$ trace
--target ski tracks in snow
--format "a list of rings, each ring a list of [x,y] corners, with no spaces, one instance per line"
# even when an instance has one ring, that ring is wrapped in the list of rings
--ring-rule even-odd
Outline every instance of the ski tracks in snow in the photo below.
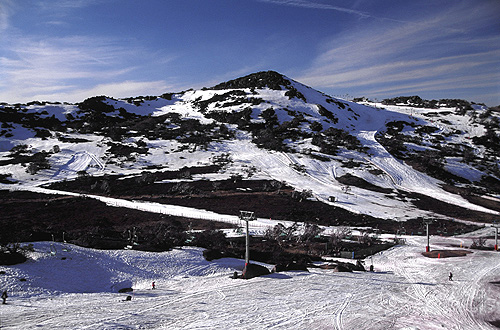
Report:
[[[470,281],[464,281],[460,283],[460,289],[456,291],[458,294],[456,300],[461,302],[461,304],[466,313],[465,313],[468,320],[476,325],[478,330],[484,328],[484,323],[478,321],[478,314],[481,314],[481,307],[479,302],[484,302],[484,298],[476,300],[478,295],[484,295],[484,291],[481,283],[491,274],[497,274],[500,267],[500,262],[494,264],[482,265],[484,266],[473,273],[474,275]]]
[[[99,158],[94,154],[87,151],[83,151],[72,155],[72,157],[65,164],[61,165],[57,171],[53,176],[53,179],[61,176],[66,177],[69,173],[75,174],[80,171],[85,171],[91,166],[95,167],[102,171],[105,169],[105,166]]]
[[[439,327],[445,324],[454,324],[453,329],[491,329],[490,325],[481,320],[481,312],[479,304],[485,300],[481,298],[476,299],[483,289],[482,283],[488,275],[495,273],[500,267],[500,263],[483,265],[473,272],[471,279],[463,279],[459,277],[462,272],[459,268],[470,267],[473,263],[477,267],[476,263],[457,258],[431,259],[423,257],[415,248],[405,249],[404,253],[396,252],[397,247],[392,250],[384,252],[384,256],[392,261],[388,263],[396,275],[400,276],[408,283],[407,287],[400,296],[393,296],[398,300],[396,304],[400,309],[407,308],[406,312],[399,311],[399,316],[396,322],[396,327],[412,327],[417,320],[424,320],[426,327]],[[455,278],[461,279],[453,281],[448,281],[447,272],[442,270],[436,273],[436,269],[457,269]],[[421,273],[422,268],[429,269],[428,273]],[[397,254],[398,258],[393,258],[391,254]],[[468,256],[463,258],[474,258],[474,256]]]
[[[338,309],[335,316],[335,329],[341,330],[344,329],[343,320],[343,314],[350,302],[352,298],[352,294],[348,294],[344,300],[341,305]]]
[[[140,310],[134,310],[134,313],[138,315],[145,315],[152,312],[156,312],[165,308],[169,308],[184,301],[191,301],[196,298],[205,297],[208,299],[214,299],[214,294],[222,301],[226,299],[226,295],[225,291],[232,291],[240,287],[243,287],[251,284],[245,280],[233,280],[223,285],[219,285],[215,291],[211,285],[209,288],[200,289],[198,288],[193,291],[181,292],[176,295],[163,296],[156,298],[158,302]],[[80,328],[83,329],[102,329],[107,324],[114,323],[129,318],[129,314],[125,312],[119,316],[106,318]],[[186,315],[178,321],[184,324],[183,328],[189,328],[191,327],[185,324],[193,324],[199,322],[199,315],[197,312],[196,319],[192,320]],[[263,277],[261,278],[252,279],[252,283],[261,282],[267,279]],[[175,328],[177,327],[174,321],[169,325]],[[228,277],[225,275],[221,275],[221,277]],[[137,294],[141,294],[140,290]],[[133,298],[137,300],[141,298]],[[209,313],[205,316],[209,317]]]

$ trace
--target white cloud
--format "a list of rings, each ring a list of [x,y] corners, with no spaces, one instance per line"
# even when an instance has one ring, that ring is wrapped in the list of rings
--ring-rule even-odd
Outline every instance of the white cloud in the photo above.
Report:
[[[500,49],[491,51],[471,54],[442,57],[433,59],[416,60],[390,61],[381,64],[377,64],[362,66],[358,69],[354,68],[344,72],[332,73],[325,71],[326,73],[319,72],[316,74],[311,74],[298,79],[309,84],[317,84],[327,87],[347,87],[369,85],[382,81],[385,83],[419,79],[430,79],[438,76],[449,75],[492,64],[500,63]],[[500,68],[496,75],[500,74]]]
[[[378,88],[376,92],[407,90],[409,88],[399,88],[403,85],[416,87],[420,85],[422,90],[424,85],[433,86],[434,90],[441,89],[450,89],[457,80],[464,83],[470,82],[472,87],[478,84],[465,78],[469,76],[483,76],[482,85],[492,88],[499,85],[500,75],[500,36],[496,34],[487,34],[480,38],[472,38],[477,35],[476,31],[499,19],[488,5],[483,5],[470,8],[461,5],[436,14],[423,20],[405,24],[373,24],[360,30],[348,31],[332,40],[323,50],[304,74],[296,79],[317,88],[366,88],[367,93],[375,85],[384,86]]]
[[[159,80],[161,81],[124,81],[113,83],[101,84],[85,89],[77,89],[72,86],[66,89],[62,86],[44,89],[39,89],[39,94],[28,93],[27,95],[19,95],[20,98],[24,98],[22,102],[28,102],[32,100],[51,101],[80,102],[87,98],[95,96],[104,95],[116,98],[122,98],[143,95],[160,95],[171,90],[172,86],[168,85],[165,81]]]
[[[464,88],[468,89],[475,88],[491,87],[490,81],[493,79],[499,79],[499,73],[493,73],[491,74],[479,74],[461,77],[459,78],[437,79],[432,81],[418,82],[412,82],[405,84],[400,84],[394,85],[384,88],[374,88],[366,91],[372,95],[386,95],[389,93],[415,93],[415,91],[425,91],[448,90],[454,89],[458,90]]]
[[[128,48],[112,40],[76,36],[64,38],[52,38],[39,41],[35,41],[29,38],[19,39],[8,45],[9,56],[0,57],[0,71],[2,75],[0,82],[0,101],[12,103],[30,101],[34,99],[44,100],[76,102],[91,96],[93,92],[119,97],[124,96],[123,92],[128,91],[133,94],[164,90],[168,85],[163,81],[137,81],[136,75],[141,69],[135,66],[138,60],[145,59],[144,50],[137,47]],[[170,61],[175,58],[162,57],[162,61]]]

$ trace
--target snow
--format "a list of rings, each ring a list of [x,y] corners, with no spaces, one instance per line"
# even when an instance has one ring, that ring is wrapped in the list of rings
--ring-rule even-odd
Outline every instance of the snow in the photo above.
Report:
[[[472,250],[466,257],[430,259],[420,255],[425,249],[425,238],[406,236],[407,244],[395,247],[365,260],[366,268],[373,262],[375,272],[334,273],[330,270],[310,268],[310,272],[285,272],[247,280],[231,279],[233,271],[241,272],[244,260],[226,258],[209,262],[203,259],[201,249],[187,247],[161,253],[152,253],[129,250],[109,251],[94,250],[62,243],[36,242],[29,262],[12,266],[1,266],[0,287],[9,291],[7,305],[0,306],[0,321],[3,329],[199,329],[388,329],[495,329],[487,322],[500,319],[500,304],[497,300],[499,289],[489,282],[498,281],[499,263],[498,252]],[[471,237],[444,238],[431,236],[431,249],[450,249],[452,244],[470,245]],[[116,293],[118,289],[131,286],[135,291],[128,293]],[[450,270],[454,275],[454,281],[447,280]],[[151,289],[151,281],[156,281],[156,290]],[[127,295],[132,295],[132,301],[124,301]]]
[[[463,177],[465,177],[472,181],[480,181],[484,174],[484,173],[474,168],[462,163],[461,161],[450,157],[446,159],[445,169],[451,173]]]
[[[123,142],[135,145],[136,139],[142,139],[148,146],[148,154],[135,154],[131,160],[112,156],[108,151],[109,138],[88,134],[65,134],[69,137],[82,138],[91,142],[77,143],[63,142],[55,138],[40,139],[34,137],[34,132],[17,124],[8,132],[14,135],[10,138],[0,137],[0,159],[8,159],[9,151],[14,145],[27,144],[32,153],[51,150],[57,144],[61,152],[51,154],[48,159],[52,168],[39,171],[36,176],[26,173],[26,164],[5,165],[0,168],[0,174],[10,174],[12,180],[25,187],[34,187],[50,182],[76,178],[80,170],[92,175],[115,174],[134,175],[150,168],[177,170],[184,167],[210,165],[213,157],[224,153],[230,155],[232,161],[219,172],[201,176],[212,180],[225,179],[236,174],[242,174],[247,178],[283,181],[298,190],[310,189],[318,200],[328,203],[331,196],[335,197],[335,205],[355,213],[367,214],[379,218],[401,220],[418,217],[446,218],[447,217],[416,209],[410,201],[398,199],[395,194],[384,194],[352,186],[350,193],[345,193],[343,184],[337,181],[337,177],[348,173],[384,188],[420,193],[457,206],[498,215],[499,213],[471,203],[460,196],[445,191],[440,187],[443,183],[415,170],[410,166],[394,158],[375,138],[376,133],[385,128],[385,124],[392,121],[401,121],[437,127],[448,143],[467,144],[479,152],[481,148],[471,144],[470,137],[484,135],[484,126],[471,124],[471,116],[458,116],[452,108],[426,109],[403,106],[387,106],[375,103],[359,104],[342,100],[335,100],[291,79],[292,86],[305,96],[306,100],[285,96],[286,90],[257,89],[253,91],[243,88],[248,97],[264,99],[263,103],[252,105],[252,120],[259,122],[262,111],[273,107],[280,123],[293,119],[289,111],[301,112],[307,120],[320,122],[324,129],[335,127],[347,130],[369,149],[366,153],[343,149],[337,156],[319,155],[330,160],[322,161],[294,152],[278,152],[261,149],[251,142],[252,137],[241,131],[236,131],[238,137],[234,140],[213,142],[205,149],[180,144],[177,140],[149,140],[145,138],[133,138]],[[173,112],[179,113],[184,118],[194,118],[205,124],[214,121],[200,112],[195,102],[227,93],[233,90],[192,90],[172,95],[172,100],[159,98],[134,104],[121,100],[105,99],[108,104],[135,114],[156,116]],[[32,105],[22,110],[62,119],[69,113],[75,114],[78,109],[76,105]],[[471,181],[479,181],[483,173],[476,168],[450,158],[445,165],[446,169]],[[310,139],[296,142],[286,141],[289,145],[294,146],[299,152],[309,150],[318,155],[317,147],[312,145]],[[239,104],[218,108],[211,102],[206,111],[240,111],[249,104]],[[318,115],[319,105],[332,112],[339,121],[335,124]],[[364,164],[359,168],[347,168],[342,165],[348,159]],[[384,174],[374,175],[368,170],[379,169]],[[467,132],[467,136],[451,133],[456,130]],[[248,168],[257,169],[250,178]],[[296,170],[301,166],[306,167],[305,173]],[[440,121],[444,119],[452,124],[443,125]],[[302,123],[303,129],[308,130],[308,123]],[[410,149],[423,147],[409,144]],[[485,109],[479,108],[474,110],[478,114]],[[229,124],[231,131],[236,128]],[[2,189],[12,189],[2,185]],[[165,122],[167,126],[173,123]],[[180,150],[187,147],[187,151]]]
[[[83,151],[76,153],[72,154],[71,158],[65,163],[59,166],[59,168],[54,175],[52,179],[56,179],[60,177],[65,178],[69,176],[76,176],[78,172],[83,171],[87,171],[90,167],[100,169],[98,170],[103,170],[105,166],[97,156],[87,151]]]
[[[34,177],[26,172],[26,168],[19,164],[1,167],[0,173],[12,173],[12,179],[20,182],[20,186],[34,190],[38,185],[53,181],[75,178],[79,171],[85,171],[89,174],[94,175],[117,173],[124,175],[135,175],[143,171],[146,166],[160,166],[169,170],[177,170],[184,167],[209,165],[213,156],[228,153],[233,161],[219,173],[200,176],[199,179],[226,179],[232,175],[245,173],[248,168],[256,168],[257,172],[251,178],[274,180],[284,182],[298,190],[311,190],[317,200],[340,207],[355,213],[367,214],[379,218],[399,220],[403,221],[409,218],[424,217],[447,218],[430,212],[416,209],[410,201],[398,199],[393,195],[380,193],[352,186],[349,193],[344,192],[344,185],[337,181],[336,177],[347,173],[357,176],[384,188],[397,189],[424,194],[445,202],[470,209],[495,214],[499,213],[471,203],[459,196],[445,191],[440,187],[441,182],[417,171],[390,155],[374,138],[378,128],[384,126],[385,122],[404,118],[409,119],[407,114],[385,109],[376,109],[353,103],[347,104],[357,113],[362,114],[351,132],[369,149],[367,154],[347,150],[336,156],[328,156],[331,161],[322,161],[296,153],[271,151],[259,148],[251,142],[251,136],[239,131],[236,139],[211,143],[206,150],[198,148],[190,148],[189,153],[177,152],[181,144],[174,140],[153,140],[143,139],[148,145],[148,153],[144,155],[136,155],[136,161],[124,161],[120,164],[108,162],[107,145],[107,138],[91,135],[72,134],[71,137],[84,138],[91,142],[81,143],[67,143],[51,138],[44,140],[33,138],[26,139],[21,142],[30,145],[32,152],[52,149],[54,145],[58,145],[62,151],[50,155],[51,169],[42,170]],[[203,116],[199,112],[183,103],[199,97],[210,98],[214,91],[192,91],[183,95],[183,100],[162,108],[184,107],[186,116]],[[446,166],[450,171],[468,177],[473,181],[480,178],[481,173],[462,163],[454,162],[451,158]],[[259,92],[264,93],[270,102],[289,102],[280,95],[284,92],[264,89]],[[341,167],[346,158],[365,164],[360,169],[354,169]],[[374,175],[369,173],[367,166],[381,170],[383,175]],[[345,118],[340,120],[340,124],[349,127],[349,120]],[[175,207],[165,206],[160,208],[162,213],[166,209],[175,209]],[[2,185],[1,189],[13,189],[12,185]],[[148,207],[153,212],[158,212],[159,207]],[[306,172],[296,170],[301,166],[305,166]],[[335,197],[335,203],[329,202],[331,196]],[[307,140],[302,147],[308,148]],[[134,205],[142,204],[138,200]],[[268,103],[261,107],[269,107]]]
[[[66,114],[73,114],[77,112],[78,108],[76,105],[65,104],[61,104],[53,105],[48,104],[46,105],[31,105],[26,107],[28,113],[33,112],[40,113],[42,117],[50,117],[54,116],[58,120],[62,121],[66,120]]]
[[[364,261],[367,267],[373,262],[376,272],[337,273],[312,267],[309,272],[286,272],[248,280],[233,280],[228,277],[235,271],[241,271],[244,261],[236,259],[224,259],[208,262],[202,258],[202,249],[185,247],[162,253],[150,253],[130,250],[100,251],[61,243],[37,242],[28,262],[12,266],[0,266],[0,289],[9,291],[8,304],[0,306],[0,329],[261,329],[494,329],[487,321],[500,320],[499,288],[489,282],[499,281],[500,262],[496,251],[475,251],[463,258],[429,259],[422,256],[426,242],[424,237],[405,236],[406,244],[380,253]],[[195,175],[192,180],[222,180],[241,173],[249,178],[283,181],[297,190],[311,190],[315,199],[360,214],[402,221],[411,218],[448,218],[416,208],[410,201],[391,194],[376,192],[351,186],[349,191],[336,179],[346,174],[352,174],[380,187],[424,194],[457,206],[498,215],[500,213],[473,204],[442,189],[441,182],[415,170],[410,166],[392,157],[375,139],[375,134],[389,122],[398,120],[437,127],[449,143],[473,144],[461,135],[444,134],[456,129],[467,133],[468,138],[484,135],[484,127],[469,123],[471,117],[454,115],[454,109],[423,109],[404,106],[362,105],[339,99],[346,106],[342,109],[324,95],[292,80],[292,85],[307,98],[307,103],[297,98],[288,99],[283,90],[257,89],[255,95],[245,88],[248,97],[264,98],[265,102],[253,106],[252,120],[259,121],[261,112],[273,106],[280,123],[292,118],[286,109],[302,112],[307,120],[321,122],[324,128],[333,127],[346,129],[368,148],[367,154],[345,149],[336,156],[320,155],[308,139],[293,144],[299,151],[309,149],[326,160],[319,160],[297,152],[277,152],[257,148],[249,134],[239,131],[235,140],[213,142],[205,149],[188,146],[190,151],[178,152],[183,145],[174,140],[143,140],[149,148],[147,154],[138,154],[135,161],[118,161],[107,153],[109,139],[95,135],[65,134],[70,137],[91,141],[80,143],[63,142],[55,138],[35,139],[33,131],[16,124],[11,130],[12,137],[0,136],[0,158],[6,160],[13,145],[27,144],[31,153],[51,150],[57,144],[61,151],[50,155],[51,168],[40,171],[36,176],[28,174],[24,164],[11,164],[0,167],[0,174],[11,174],[16,185],[0,184],[0,189],[25,190],[48,194],[80,195],[75,193],[45,189],[39,185],[76,177],[81,170],[93,175],[120,174],[124,177],[138,175],[149,165],[174,171],[184,167],[210,165],[214,156],[228,154],[232,160],[218,173]],[[193,103],[231,90],[201,90],[175,94],[170,101],[160,98],[135,105],[122,100],[107,99],[106,103],[136,114],[157,116],[174,111],[186,118],[195,118],[204,123],[210,122]],[[201,219],[223,221],[241,226],[238,216],[179,206],[93,195],[84,195],[113,206]],[[494,234],[490,227],[461,237],[431,237],[431,249],[450,249],[461,245],[470,246],[473,237]],[[31,105],[25,110],[61,119],[79,109],[74,105]],[[481,180],[482,172],[450,156],[446,161],[446,170],[473,181]],[[252,235],[260,234],[277,223],[290,224],[277,219],[258,219],[250,223]],[[336,125],[318,116],[318,104],[333,112],[339,120]],[[245,104],[216,109],[211,103],[206,111],[239,111]],[[452,124],[443,125],[434,113],[449,113],[444,118]],[[342,166],[347,159],[359,163],[359,167]],[[122,287],[133,287],[133,293],[116,293]],[[454,281],[447,281],[450,270],[454,275]],[[151,290],[151,281],[156,281],[157,289]],[[132,138],[123,142],[133,144],[138,139]],[[229,229],[227,236],[239,235]],[[132,295],[132,301],[124,301],[127,295]],[[256,168],[251,177],[248,168]],[[325,233],[331,232],[335,228],[325,228]],[[371,174],[376,169],[383,174]]]

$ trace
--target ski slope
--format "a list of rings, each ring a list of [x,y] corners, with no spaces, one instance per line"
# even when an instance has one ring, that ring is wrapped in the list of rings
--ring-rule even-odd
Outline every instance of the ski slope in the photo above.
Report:
[[[103,251],[88,249],[61,243],[37,242],[31,260],[23,264],[12,266],[1,266],[0,287],[9,291],[8,304],[0,307],[0,324],[3,329],[280,329],[495,329],[488,321],[500,320],[500,304],[497,300],[499,289],[489,282],[499,280],[500,263],[497,252],[475,250],[465,257],[434,259],[422,257],[426,238],[408,236],[407,245],[397,246],[365,260],[366,267],[373,262],[376,272],[337,273],[312,267],[309,272],[285,272],[248,280],[234,280],[229,277],[235,271],[241,271],[244,261],[229,258],[208,262],[203,259],[201,249],[188,247],[161,253],[152,253],[129,250]],[[451,244],[470,244],[470,237],[451,238],[431,237],[431,249],[449,249]],[[135,290],[131,293],[117,293],[117,289],[130,286]],[[454,275],[454,281],[447,280],[450,270]],[[156,290],[151,289],[151,281],[156,281]],[[124,301],[127,295],[132,295],[132,301]]]

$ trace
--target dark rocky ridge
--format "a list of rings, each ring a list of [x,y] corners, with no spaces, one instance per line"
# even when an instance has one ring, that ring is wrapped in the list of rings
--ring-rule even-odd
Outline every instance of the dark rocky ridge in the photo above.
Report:
[[[264,88],[266,87],[275,90],[281,90],[285,87],[289,87],[292,83],[281,74],[274,71],[262,71],[260,72],[254,73],[246,76],[225,82],[221,83],[210,88],[215,90],[228,89],[256,88]]]

